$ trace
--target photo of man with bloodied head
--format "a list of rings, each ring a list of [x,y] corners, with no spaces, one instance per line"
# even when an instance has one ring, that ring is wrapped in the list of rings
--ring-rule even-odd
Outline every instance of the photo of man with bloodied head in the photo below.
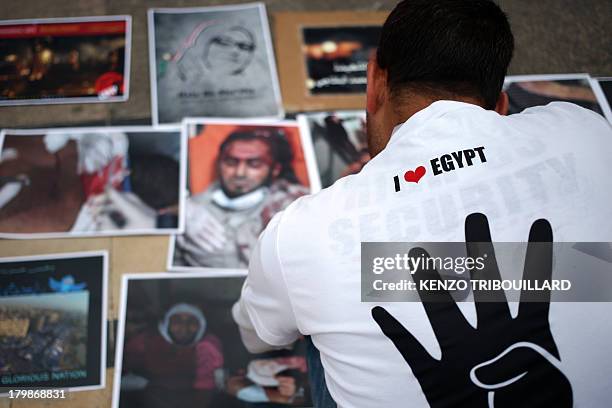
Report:
[[[304,148],[297,125],[293,122],[275,126],[254,125],[210,124],[202,122],[185,125],[189,138],[189,186],[191,194],[186,203],[186,225],[184,234],[176,236],[173,255],[173,264],[169,267],[204,267],[245,268],[258,236],[273,216],[299,197],[309,193],[311,182],[305,156]]]

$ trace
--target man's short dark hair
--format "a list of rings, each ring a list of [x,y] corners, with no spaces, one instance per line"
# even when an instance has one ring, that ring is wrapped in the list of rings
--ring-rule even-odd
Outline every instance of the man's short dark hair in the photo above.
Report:
[[[501,9],[491,0],[404,0],[399,3],[388,17],[382,29],[377,55],[378,66],[387,71],[389,88],[393,96],[401,96],[404,92],[426,94],[433,96],[467,96],[479,99],[487,109],[493,109],[497,102],[514,48],[514,40],[507,17]]]
[[[245,141],[258,140],[262,141],[268,145],[270,152],[275,163],[280,164],[281,168],[278,178],[287,180],[291,183],[299,183],[292,166],[292,162],[294,155],[290,144],[285,135],[281,130],[270,128],[260,128],[249,130],[239,130],[232,133],[221,143],[219,150],[219,158],[230,144],[236,141]]]

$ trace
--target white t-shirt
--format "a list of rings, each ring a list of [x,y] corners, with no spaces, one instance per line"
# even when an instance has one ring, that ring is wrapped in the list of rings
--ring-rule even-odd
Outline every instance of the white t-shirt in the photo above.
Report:
[[[442,358],[440,344],[421,303],[361,303],[360,245],[362,241],[395,241],[420,242],[464,241],[464,223],[467,215],[479,211],[488,217],[493,242],[526,242],[532,222],[545,217],[553,227],[554,241],[612,241],[612,130],[608,122],[595,113],[569,103],[553,103],[506,117],[471,104],[439,100],[412,116],[394,132],[386,148],[356,175],[348,176],[316,194],[300,198],[270,222],[254,252],[240,302],[234,307],[234,317],[242,326],[254,328],[261,339],[272,345],[286,345],[302,334],[310,336],[320,351],[328,389],[340,407],[367,407],[428,406],[426,395],[410,366],[372,318],[371,309],[379,304],[397,319],[436,360]],[[609,405],[609,383],[612,376],[612,303],[551,303],[549,314],[550,328],[560,355],[559,369],[570,382],[575,406],[598,407]],[[472,148],[472,165],[450,166],[431,159]],[[422,166],[427,170],[417,184],[404,181],[405,171]],[[461,303],[460,310],[472,326],[477,327],[474,303]],[[433,381],[454,381],[441,371]],[[442,396],[429,396],[444,405]],[[400,176],[397,191],[395,175]],[[511,305],[513,317],[517,308]]]

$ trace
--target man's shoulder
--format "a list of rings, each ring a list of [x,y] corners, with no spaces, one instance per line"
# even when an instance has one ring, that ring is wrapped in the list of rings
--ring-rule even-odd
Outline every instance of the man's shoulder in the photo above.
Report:
[[[366,176],[363,174],[356,174],[343,177],[330,186],[312,194],[303,195],[295,200],[283,211],[282,222],[284,226],[290,226],[293,231],[302,226],[314,227],[321,224],[322,220],[342,211],[342,205],[355,190],[360,183],[364,182]]]
[[[606,131],[611,131],[610,126],[607,120],[600,114],[572,103],[559,101],[557,102],[552,102],[546,105],[538,106],[527,108],[520,113],[508,116],[513,119],[537,126],[547,126],[559,128],[571,127],[571,128],[588,126],[590,128]]]
[[[198,193],[191,195],[189,198],[192,202],[197,203],[207,203],[212,201],[212,196],[214,192],[218,187],[218,183],[213,183],[208,187],[204,190]]]

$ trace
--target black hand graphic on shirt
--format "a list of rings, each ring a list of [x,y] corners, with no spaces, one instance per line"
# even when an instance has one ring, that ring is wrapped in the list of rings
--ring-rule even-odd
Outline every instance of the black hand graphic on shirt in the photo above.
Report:
[[[558,368],[560,357],[550,329],[548,318],[550,293],[545,293],[547,302],[528,302],[531,295],[522,291],[518,316],[513,319],[510,314],[504,291],[488,292],[474,290],[477,321],[476,330],[467,322],[450,294],[445,291],[435,293],[436,301],[423,301],[423,305],[440,346],[442,355],[440,360],[434,359],[411,333],[382,307],[372,308],[372,316],[383,332],[396,346],[418,380],[431,407],[497,407],[572,407],[571,384]],[[552,274],[552,230],[547,220],[537,220],[531,228],[523,273],[523,280],[550,281]],[[471,214],[466,218],[465,231],[468,256],[475,258],[487,254],[484,273],[488,278],[501,279],[494,252],[487,219],[483,214]],[[418,290],[420,279],[440,278],[437,271],[419,269],[412,275]],[[430,256],[422,248],[413,248],[409,257]],[[478,272],[470,269],[471,279],[477,278]],[[484,302],[485,296],[489,301],[492,295],[495,302]],[[422,300],[425,294],[419,291]]]

